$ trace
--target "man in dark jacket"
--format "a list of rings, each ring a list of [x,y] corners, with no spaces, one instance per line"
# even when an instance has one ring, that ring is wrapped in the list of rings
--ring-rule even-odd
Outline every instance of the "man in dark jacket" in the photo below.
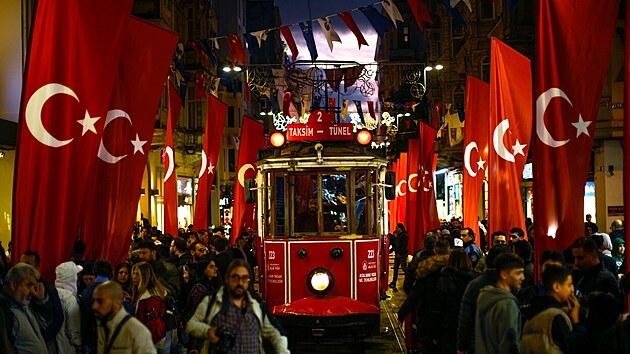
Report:
[[[540,280],[535,284],[520,289],[517,295],[519,302],[519,307],[523,316],[523,320],[525,321],[533,316],[532,309],[532,303],[536,297],[541,297],[546,295],[546,292],[542,282],[542,275],[548,266],[556,266],[565,267],[565,260],[563,254],[556,250],[545,250],[541,256],[539,262],[540,266],[539,268]]]
[[[411,262],[407,265],[407,269],[404,280],[403,289],[407,295],[412,289],[416,279],[416,270],[419,263],[428,258],[434,255],[434,249],[438,238],[437,237],[434,232],[430,232],[425,235],[423,241],[423,249],[418,251],[414,256]]]
[[[393,243],[395,255],[393,278],[392,282],[388,286],[395,290],[398,276],[398,271],[399,265],[405,273],[407,270],[407,261],[408,251],[407,249],[409,237],[402,223],[398,223],[396,227],[396,236]]]
[[[477,305],[477,299],[482,288],[489,285],[495,285],[498,278],[496,270],[494,268],[494,260],[501,254],[506,253],[510,253],[511,249],[506,245],[498,245],[491,248],[486,258],[487,270],[478,277],[472,280],[468,285],[463,296],[459,314],[457,336],[457,350],[466,353],[471,354],[475,353],[475,317]]]
[[[460,237],[464,244],[464,249],[470,260],[472,264],[472,268],[474,269],[481,258],[482,257],[482,253],[480,249],[475,242],[475,235],[474,231],[470,228],[465,228],[460,231]]]
[[[147,262],[151,265],[156,275],[162,282],[162,284],[168,288],[170,295],[176,298],[178,297],[181,289],[181,285],[178,270],[176,266],[161,259],[157,258],[157,249],[155,243],[152,241],[141,241],[138,247],[140,261]]]
[[[580,299],[594,291],[600,291],[608,293],[621,300],[621,294],[616,277],[609,271],[603,267],[597,252],[597,247],[595,241],[589,238],[579,238],[572,244],[572,251],[575,269],[573,275],[577,298]]]

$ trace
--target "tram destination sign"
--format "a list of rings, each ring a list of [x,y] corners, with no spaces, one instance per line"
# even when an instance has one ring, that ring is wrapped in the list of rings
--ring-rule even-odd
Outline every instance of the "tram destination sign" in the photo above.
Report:
[[[291,124],[287,125],[287,141],[349,141],[353,140],[353,124],[349,123],[330,124],[322,123],[309,123],[305,124]]]

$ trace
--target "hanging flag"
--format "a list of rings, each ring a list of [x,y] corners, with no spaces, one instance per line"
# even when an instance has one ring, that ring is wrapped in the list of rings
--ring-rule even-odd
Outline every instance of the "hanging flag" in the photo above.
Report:
[[[472,6],[470,2],[470,0],[450,0],[450,6],[453,8],[455,8],[458,3],[463,1],[471,12],[472,12]]]
[[[396,178],[395,201],[396,207],[394,215],[395,215],[395,222],[391,225],[396,225],[396,223],[402,223],[407,226],[407,195],[409,191],[407,180],[408,180],[408,152],[401,152],[397,164]]]
[[[213,64],[215,67],[217,64],[217,60],[212,51],[212,49],[207,39],[202,39],[200,40],[199,41],[199,46],[204,49],[203,50],[206,55]]]
[[[268,34],[269,30],[259,30],[261,31],[252,32],[251,34],[255,39],[256,37],[257,43],[259,48],[262,47],[262,41],[266,41],[267,39]]]
[[[416,232],[416,240],[414,252],[421,248],[423,238],[428,231],[436,229],[440,226],[435,196],[434,183],[434,175],[437,162],[437,158],[435,152],[435,140],[437,132],[435,129],[420,121],[419,126],[419,163],[418,185],[417,189],[418,197],[418,210],[420,214],[418,218],[420,222],[415,222],[418,228]]]
[[[536,37],[535,84],[536,133],[533,140],[535,152],[533,159],[534,189],[536,196],[534,203],[536,257],[540,257],[541,252],[546,249],[565,250],[576,238],[584,235],[584,189],[591,166],[592,148],[602,92],[610,61],[619,5],[619,1],[605,1],[586,0],[569,2],[540,0],[538,7],[538,20]]]
[[[383,8],[391,19],[395,27],[396,25],[397,27],[397,21],[405,22],[397,7],[393,1],[389,0],[382,0],[381,4]]]
[[[69,251],[77,237],[86,238],[80,229],[80,218],[86,205],[85,194],[93,177],[99,143],[117,74],[123,48],[122,43],[132,6],[129,0],[109,2],[56,0],[39,0],[35,11],[21,103],[14,174],[12,225],[12,262],[16,265],[25,250],[34,250],[42,256],[40,268],[46,279],[54,279],[54,267],[68,259]]]
[[[339,92],[339,89],[340,83],[343,78],[344,72],[346,70],[339,68],[335,68],[337,69],[324,69],[327,81],[326,81],[330,86],[331,89],[335,92]]]
[[[165,168],[163,197],[164,213],[164,234],[168,233],[175,237],[178,235],[178,221],[177,208],[178,204],[177,183],[177,178],[175,168],[175,154],[173,138],[174,130],[179,116],[181,104],[175,88],[169,80],[169,85],[168,98],[169,102],[165,146],[162,157],[163,163]]]
[[[82,220],[84,239],[86,243],[85,259],[109,259],[113,264],[127,259],[140,196],[140,191],[153,135],[156,113],[167,76],[172,54],[177,44],[178,34],[131,16],[124,38],[122,59],[119,66],[116,83],[107,114],[104,118],[104,125],[97,154],[98,160],[92,172],[94,176],[91,187],[86,192],[87,201]]]
[[[349,100],[348,99],[344,99],[341,111],[341,117],[345,120],[347,116]]]
[[[188,83],[190,79],[191,74],[185,71],[184,67],[178,59],[174,56],[173,61],[177,70],[176,74],[179,74],[178,79],[178,83],[180,87],[179,92],[180,99],[183,107],[185,101]]]
[[[206,98],[206,94],[204,85],[205,81],[205,74],[203,73],[197,73],[195,81],[195,102],[199,99],[204,99]]]
[[[492,146],[489,150],[489,178],[489,224],[491,232],[498,231],[508,232],[511,228],[516,227],[526,230],[520,188],[523,169],[528,155],[532,124],[532,80],[530,62],[527,58],[494,37],[491,43],[490,108],[489,131],[492,137]]]
[[[218,96],[218,91],[221,78],[219,77],[214,77],[210,79],[210,86],[208,92],[213,95],[216,96]]]
[[[364,65],[356,65],[358,66],[349,67],[344,69],[344,91],[347,92],[348,87],[350,87],[356,83],[364,69]]]
[[[218,50],[220,49],[219,45],[218,38],[212,38],[211,41],[212,39],[214,49]]]
[[[369,45],[365,39],[357,25],[354,20],[350,12],[341,12],[343,13],[338,13],[338,15],[353,33],[357,39],[358,43],[359,49],[361,49],[361,45],[364,45],[369,46]]]
[[[465,19],[464,21],[463,17],[459,11],[451,5],[451,1],[454,1],[452,0],[441,0],[442,4],[446,7],[450,14],[451,14],[452,20],[453,29],[457,30],[461,30],[462,26],[466,25],[465,24]]]
[[[423,235],[418,235],[422,227],[422,211],[420,207],[418,195],[418,188],[422,188],[421,181],[424,175],[420,168],[420,141],[417,139],[408,139],[407,167],[407,181],[406,210],[407,220],[406,229],[409,235],[409,239],[407,248],[409,253],[415,253],[416,249],[422,244],[421,240]]]
[[[478,235],[478,213],[480,198],[488,160],[488,128],[489,106],[489,84],[468,75],[466,86],[466,101],[467,120],[464,130],[464,153],[463,162],[464,166],[463,175],[463,223],[464,227],[471,227]],[[480,245],[480,238],[476,238],[476,243]]]
[[[458,112],[451,114],[448,111],[450,108],[450,104],[447,104],[447,113],[445,115],[445,124],[447,125],[449,142],[450,147],[455,146],[462,142],[464,138],[463,129],[465,124],[460,120]]]
[[[420,31],[424,31],[424,23],[432,24],[433,23],[428,10],[423,0],[407,0],[407,1],[416,21],[417,24]]]
[[[310,54],[311,60],[314,61],[317,59],[318,55],[316,46],[313,35],[312,26],[312,22],[308,21],[298,23],[301,29],[308,49]]]
[[[318,18],[317,20],[319,23],[326,38],[328,45],[332,53],[333,47],[333,41],[337,42],[342,43],[341,39],[333,27],[329,17],[325,17],[323,18]]]
[[[277,113],[280,112],[279,101],[278,103],[279,97],[279,90],[277,89],[273,91],[271,99],[272,111],[273,113]]]
[[[293,94],[289,91],[285,91],[283,97],[283,112],[285,115],[286,117],[289,113],[290,111],[290,106],[292,102]]]
[[[255,178],[257,173],[256,166],[256,162],[258,158],[258,150],[265,149],[265,142],[263,124],[248,116],[243,116],[243,121],[240,140],[241,144],[238,150],[237,171],[237,176],[234,189],[234,209],[230,239],[232,245],[245,227],[254,227],[256,221],[254,207],[254,203],[246,204],[244,185],[246,179]]]
[[[358,9],[365,15],[369,22],[381,38],[384,36],[384,32],[395,27],[393,22],[388,19],[375,9],[373,5],[369,5]]]
[[[285,39],[285,41],[290,49],[292,54],[292,60],[295,61],[299,53],[298,49],[292,34],[288,26],[281,26],[280,29],[281,34],[282,34]]]
[[[204,65],[204,66],[208,67],[209,66],[209,62],[208,59],[198,46],[194,41],[190,41],[189,44],[193,49],[197,55],[198,57]]]
[[[377,118],[376,115],[374,106],[374,102],[372,101],[367,101],[368,109],[368,111],[371,117],[375,119]]]
[[[356,107],[357,113],[358,113],[363,124],[365,124],[365,121],[363,111],[361,105],[361,101],[355,100],[354,101]]]
[[[209,205],[211,201],[210,197],[219,155],[221,148],[221,139],[216,139],[223,135],[224,128],[227,115],[227,105],[211,94],[208,98],[207,114],[203,145],[200,168],[198,174],[198,185],[193,225],[198,229],[206,229],[210,224],[210,210]]]
[[[228,35],[228,42],[232,63],[232,67],[236,66],[237,61],[241,63],[242,66],[247,66],[245,53],[243,48],[243,44],[240,38],[236,35]]]

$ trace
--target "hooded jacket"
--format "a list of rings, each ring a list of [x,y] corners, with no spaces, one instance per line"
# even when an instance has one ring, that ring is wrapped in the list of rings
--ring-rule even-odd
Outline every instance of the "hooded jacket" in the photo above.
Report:
[[[521,316],[517,299],[512,293],[504,289],[493,286],[486,286],[480,292],[477,304],[475,337],[476,353],[481,354],[506,354],[519,353],[519,347],[521,335]]]
[[[74,262],[70,261],[62,263],[55,268],[56,278],[55,283],[62,305],[64,316],[64,320],[60,331],[56,338],[56,342],[59,353],[68,354],[72,354],[81,351],[81,313],[77,295],[77,274],[80,270]]]

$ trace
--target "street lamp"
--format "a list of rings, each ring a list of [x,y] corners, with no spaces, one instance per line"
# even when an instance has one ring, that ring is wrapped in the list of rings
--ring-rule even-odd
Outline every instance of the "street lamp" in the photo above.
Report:
[[[430,66],[426,66],[423,71],[423,80],[425,91],[425,93],[427,89],[426,85],[427,79],[427,73],[428,71],[432,71],[434,69],[438,71],[439,71],[443,69],[443,65],[439,64],[436,64],[435,67]]]

